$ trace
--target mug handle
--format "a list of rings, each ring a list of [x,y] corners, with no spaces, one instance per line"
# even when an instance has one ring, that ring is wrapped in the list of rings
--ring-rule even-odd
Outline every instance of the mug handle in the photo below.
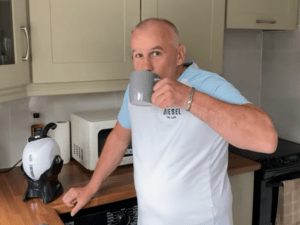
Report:
[[[161,80],[159,77],[154,77],[154,79],[155,83]]]

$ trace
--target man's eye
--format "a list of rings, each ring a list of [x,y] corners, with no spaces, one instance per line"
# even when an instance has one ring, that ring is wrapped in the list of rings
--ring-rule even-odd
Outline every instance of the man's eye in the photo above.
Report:
[[[142,57],[142,54],[137,54],[136,53],[135,58],[139,58]]]
[[[160,54],[160,52],[156,51],[152,53],[154,56],[159,56]]]

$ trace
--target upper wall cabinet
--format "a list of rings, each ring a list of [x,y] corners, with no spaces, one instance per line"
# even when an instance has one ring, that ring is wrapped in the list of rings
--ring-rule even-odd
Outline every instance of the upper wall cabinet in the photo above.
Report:
[[[156,17],[168,19],[175,24],[178,29],[181,43],[186,46],[186,60],[194,60],[200,68],[220,74],[222,72],[223,54],[224,19],[225,9],[225,0],[191,0],[187,1],[183,0],[142,0],[142,10],[141,15],[143,20],[150,17]]]
[[[222,66],[225,0],[121,0],[115,1],[97,0],[29,0],[32,50],[32,84],[28,85],[28,95],[45,95],[125,90],[128,83],[129,76],[133,69],[132,55],[130,47],[131,31],[140,20],[150,17],[159,17],[168,19],[176,24],[179,30],[182,43],[187,46],[187,60],[194,60],[201,68],[221,74]]]
[[[101,86],[105,91],[112,90],[119,85],[123,87],[127,85],[130,74],[133,69],[132,56],[130,45],[130,41],[131,31],[140,20],[140,0],[106,1],[101,1],[89,0],[85,1],[79,0],[29,0],[31,33],[32,51],[32,79],[33,85],[29,85],[29,94],[38,90],[46,92],[46,88],[55,89],[57,93],[64,93],[64,88],[63,83],[74,83],[73,88],[83,88],[75,82],[86,82],[86,89],[98,88],[95,82]],[[52,84],[52,88],[51,85],[41,86],[34,84]]]
[[[282,30],[288,30],[297,29],[298,0],[227,0],[227,14],[226,27],[229,28],[261,29]]]
[[[27,95],[26,86],[30,81],[29,68],[29,62],[26,56],[29,49],[29,42],[25,43],[28,39],[26,9],[26,0],[0,0],[0,101],[4,101],[26,96]]]

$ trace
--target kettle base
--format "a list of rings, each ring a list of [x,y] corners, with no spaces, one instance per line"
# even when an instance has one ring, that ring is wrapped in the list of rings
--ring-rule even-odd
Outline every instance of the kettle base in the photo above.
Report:
[[[58,174],[59,174],[61,170],[63,165],[63,161],[59,155],[58,155],[53,159],[51,167],[47,170],[40,176],[39,180],[34,180],[29,177],[25,172],[23,168],[23,163],[21,166],[21,170],[28,182],[28,184],[27,188],[23,197],[23,201],[27,201],[30,198],[39,198],[43,199],[43,203],[46,204],[54,200],[58,197],[63,193],[63,188],[61,184],[58,179]]]

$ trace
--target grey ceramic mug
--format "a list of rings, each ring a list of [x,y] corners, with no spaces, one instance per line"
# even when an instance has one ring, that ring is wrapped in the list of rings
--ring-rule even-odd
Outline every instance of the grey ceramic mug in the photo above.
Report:
[[[148,106],[152,105],[151,101],[151,97],[153,92],[153,86],[154,86],[156,82],[160,80],[158,75],[149,71],[133,71],[131,75],[130,80],[129,93],[130,103],[134,105],[141,106]]]

